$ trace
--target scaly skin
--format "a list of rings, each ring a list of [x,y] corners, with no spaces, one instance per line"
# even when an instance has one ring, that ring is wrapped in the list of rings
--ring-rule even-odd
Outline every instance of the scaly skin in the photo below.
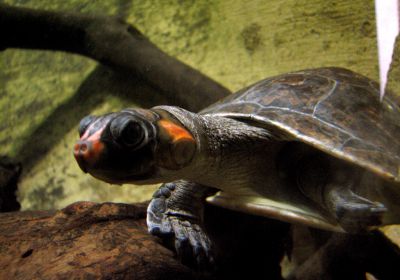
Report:
[[[205,231],[203,217],[205,198],[217,190],[194,183],[181,180],[164,184],[154,193],[153,198],[148,207],[147,214],[147,224],[150,233],[159,237],[174,247],[180,260],[184,263],[190,265],[194,265],[200,268],[206,268],[214,264],[214,257],[212,247],[212,242]]]

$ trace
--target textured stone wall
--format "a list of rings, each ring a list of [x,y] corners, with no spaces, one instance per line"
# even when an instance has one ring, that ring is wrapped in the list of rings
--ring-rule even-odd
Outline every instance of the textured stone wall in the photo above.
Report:
[[[28,7],[99,14],[118,15],[134,25],[166,52],[200,70],[234,91],[265,77],[288,71],[321,66],[344,66],[375,79],[378,77],[375,25],[373,0],[337,0],[333,1],[313,0],[253,0],[249,1],[233,0],[164,1],[160,0],[135,1],[131,0],[89,1],[7,0],[2,2]],[[98,69],[96,63],[80,56],[68,54],[37,51],[6,50],[0,54],[0,154],[6,154],[32,162],[31,170],[24,174],[19,195],[23,208],[28,209],[58,208],[77,200],[110,201],[123,201],[130,202],[148,199],[154,187],[111,186],[99,182],[83,174],[76,165],[72,156],[72,145],[77,137],[76,124],[70,121],[71,114],[85,114],[74,110],[74,104],[84,101],[74,98],[78,92],[101,94],[101,99],[89,98],[84,100],[94,112],[104,112],[134,105],[132,101],[123,100],[112,95],[112,92],[103,92],[98,77],[107,76]],[[44,142],[52,144],[52,150],[38,160],[32,160],[30,155]],[[40,135],[34,144],[29,140],[32,135]]]

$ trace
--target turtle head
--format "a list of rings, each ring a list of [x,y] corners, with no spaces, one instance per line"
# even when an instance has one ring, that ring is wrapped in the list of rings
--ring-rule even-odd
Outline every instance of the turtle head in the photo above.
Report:
[[[191,162],[196,150],[196,143],[195,139],[188,129],[169,113],[163,110],[128,109],[100,116],[88,116],[82,119],[79,126],[79,132],[80,138],[74,146],[74,156],[82,170],[103,181],[116,184],[130,183],[141,184],[147,184],[163,182],[169,179],[165,176],[183,168]]]

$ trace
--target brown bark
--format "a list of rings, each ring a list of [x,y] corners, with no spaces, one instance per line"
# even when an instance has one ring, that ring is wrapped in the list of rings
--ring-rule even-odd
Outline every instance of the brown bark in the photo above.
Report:
[[[158,243],[157,239],[147,234],[145,223],[145,204],[132,205],[109,203],[98,204],[89,202],[77,202],[59,211],[12,212],[0,214],[0,279],[194,279],[197,275],[174,258],[173,253]]]
[[[172,251],[160,244],[158,239],[148,234],[145,222],[146,203],[133,205],[110,203],[77,202],[59,211],[41,211],[0,213],[0,279],[174,279],[254,279],[258,278],[281,279],[279,263],[284,253],[284,243],[288,229],[287,224],[259,217],[242,214],[215,207],[207,207],[206,216],[217,251],[217,261],[214,268],[205,270],[190,269],[179,262]]]
[[[199,273],[184,266],[175,258],[174,253],[160,244],[159,240],[149,235],[145,226],[146,204],[133,205],[110,203],[77,202],[59,211],[12,212],[0,214],[0,279],[246,279],[254,279],[262,276],[271,279],[281,279],[278,265],[283,253],[284,235],[288,228],[285,224],[216,208],[210,208],[206,211],[213,233],[219,248],[220,261],[214,276]],[[297,269],[291,279],[365,279],[365,273],[369,272],[381,279],[397,279],[397,265],[400,259],[399,250],[378,231],[367,235],[356,236],[336,234]],[[237,227],[238,223],[245,227]]]

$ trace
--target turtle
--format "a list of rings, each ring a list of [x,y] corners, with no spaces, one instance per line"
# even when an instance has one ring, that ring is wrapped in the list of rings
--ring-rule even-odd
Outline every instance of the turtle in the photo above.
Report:
[[[212,242],[204,228],[203,211],[206,203],[236,211],[334,232],[354,234],[365,233],[383,225],[400,223],[400,107],[387,96],[380,100],[378,84],[371,79],[347,69],[335,67],[327,67],[290,72],[262,80],[222,99],[196,114],[175,106],[158,106],[148,109],[132,108],[99,116],[85,116],[78,125],[80,138],[74,147],[74,155],[81,169],[99,179],[112,184],[162,184],[153,196],[147,210],[147,223],[150,234],[163,237],[173,237],[177,251],[189,243],[195,259],[205,255],[212,261]]]

